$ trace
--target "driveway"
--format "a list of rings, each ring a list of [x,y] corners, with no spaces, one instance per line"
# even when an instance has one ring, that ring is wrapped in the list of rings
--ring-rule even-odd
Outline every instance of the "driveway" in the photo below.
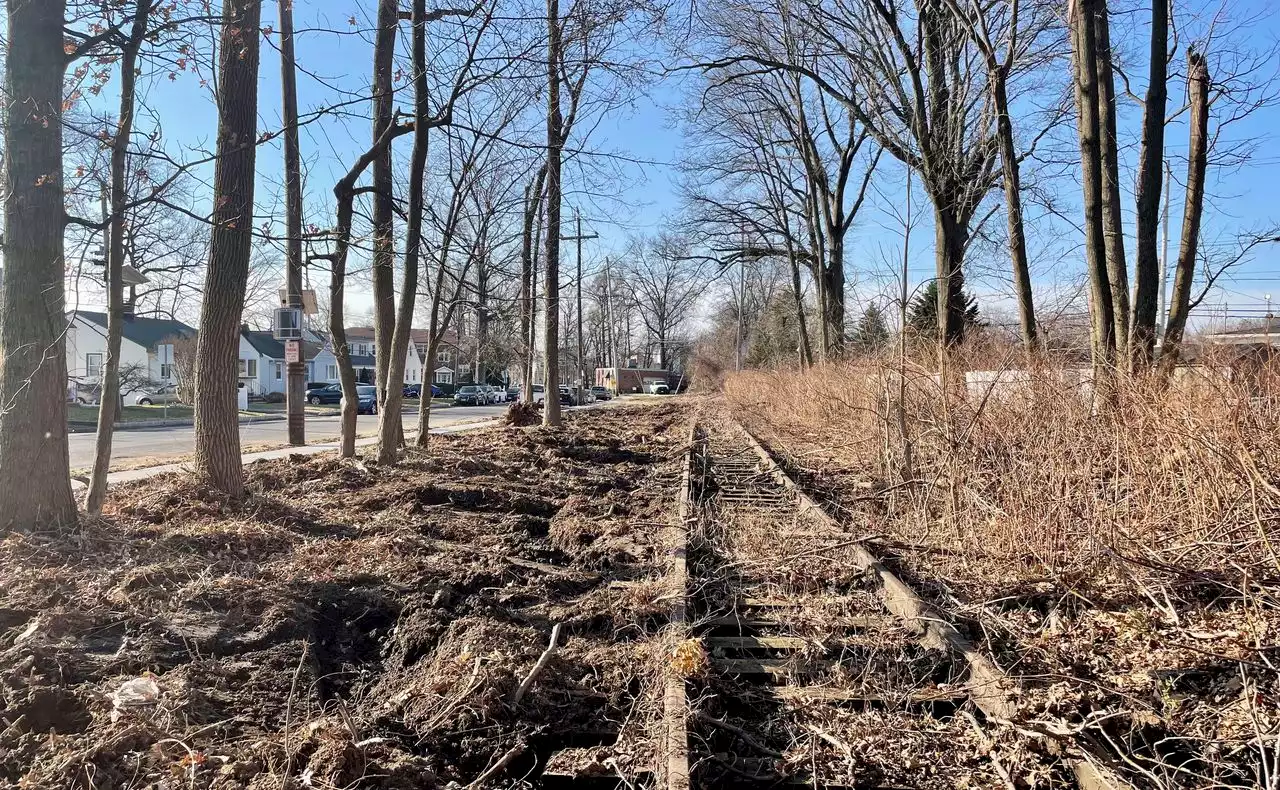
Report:
[[[191,455],[194,450],[194,428],[190,426],[172,426],[160,428],[115,431],[113,442],[112,462],[140,459],[166,460]],[[241,450],[286,445],[288,441],[287,421],[282,420],[240,424]],[[431,427],[442,427],[497,416],[505,412],[507,404],[493,404],[488,406],[451,407],[434,411],[431,416]],[[95,433],[89,432],[69,435],[70,465],[73,470],[90,468],[93,464]],[[306,438],[308,442],[337,440],[340,433],[340,416],[311,416],[306,418]],[[377,430],[377,416],[363,415],[358,417],[357,436],[371,434]],[[402,416],[407,430],[416,430],[418,412],[416,408]]]

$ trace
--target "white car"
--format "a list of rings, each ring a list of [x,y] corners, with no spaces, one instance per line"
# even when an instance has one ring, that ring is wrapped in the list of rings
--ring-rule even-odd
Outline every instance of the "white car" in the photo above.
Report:
[[[137,405],[148,406],[159,404],[164,404],[177,403],[179,399],[176,387],[171,385],[162,387],[150,392],[144,392],[138,395],[135,400]]]

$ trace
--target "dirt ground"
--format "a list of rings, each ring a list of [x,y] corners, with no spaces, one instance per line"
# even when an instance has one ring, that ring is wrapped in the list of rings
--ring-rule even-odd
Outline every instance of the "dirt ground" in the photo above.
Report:
[[[248,466],[249,501],[234,508],[183,476],[168,476],[113,490],[103,518],[83,521],[71,534],[10,534],[0,546],[0,787],[27,788],[425,788],[472,785],[503,759],[506,766],[489,774],[493,784],[537,786],[543,768],[572,773],[607,767],[624,775],[649,766],[661,687],[658,632],[662,625],[660,527],[674,517],[688,414],[678,402],[573,414],[564,429],[508,428],[432,439],[430,455],[413,454],[395,469],[312,456]],[[539,660],[557,623],[561,628],[558,649],[518,702],[517,690]]]

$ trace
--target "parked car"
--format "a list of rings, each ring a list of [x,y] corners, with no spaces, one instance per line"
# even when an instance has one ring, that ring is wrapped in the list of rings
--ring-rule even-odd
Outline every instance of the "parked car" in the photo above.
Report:
[[[489,395],[483,391],[481,387],[474,385],[468,385],[459,388],[454,395],[454,401],[455,405],[486,405],[489,401]]]
[[[311,405],[332,404],[340,404],[342,397],[341,383],[332,383],[316,388],[306,390],[305,395],[306,402]]]
[[[514,386],[512,387],[508,387],[505,391],[505,402],[514,402],[519,399],[520,389]]]
[[[431,387],[431,397],[435,398],[444,396],[444,390],[436,385],[432,384]]]
[[[559,401],[561,405],[572,406],[578,405],[573,392],[567,386],[561,386],[559,389]]]
[[[647,394],[662,395],[670,394],[670,390],[667,383],[658,381],[645,382],[644,390]]]
[[[607,388],[603,386],[594,386],[590,388],[592,393],[597,400],[606,401],[611,399],[611,394]]]
[[[68,402],[80,405],[96,405],[100,403],[101,395],[101,384],[83,384],[77,383],[68,391]]]
[[[481,385],[477,385],[484,397],[486,405],[487,404],[497,403],[497,391],[490,385],[482,384]]]
[[[421,398],[421,384],[408,384],[403,387],[402,393],[404,398]]]
[[[144,392],[138,395],[135,400],[137,405],[145,406],[149,406],[157,404],[164,404],[177,403],[179,399],[176,387],[171,385],[157,388],[149,392]]]
[[[360,385],[356,387],[357,393],[357,414],[365,414],[376,415],[378,411],[376,387],[371,385]]]

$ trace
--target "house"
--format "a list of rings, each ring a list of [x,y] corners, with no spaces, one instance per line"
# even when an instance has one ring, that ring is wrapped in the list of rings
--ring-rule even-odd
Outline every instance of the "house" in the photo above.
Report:
[[[122,328],[120,363],[122,396],[127,402],[132,395],[164,385],[176,383],[175,343],[195,337],[196,330],[183,322],[165,319],[145,318],[125,314]],[[66,356],[68,375],[68,389],[74,397],[86,399],[93,397],[87,394],[100,384],[107,348],[107,313],[77,310],[69,314],[66,338]],[[79,391],[86,395],[73,394]]]
[[[430,372],[431,384],[458,385],[474,383],[474,369],[468,347],[455,331],[447,331],[442,334],[439,340],[434,360],[426,360],[431,334],[425,330],[413,330],[412,335],[419,354],[423,359],[424,369]]]
[[[242,326],[239,350],[238,377],[245,385],[250,395],[265,396],[274,393],[284,394],[287,389],[287,370],[284,341],[275,339],[271,331],[254,331]],[[306,363],[305,382],[338,382],[337,361],[322,336],[305,329],[302,344],[302,360]]]
[[[372,383],[376,380],[376,347],[373,327],[354,327],[345,329],[353,366],[359,382]],[[404,384],[423,383],[423,362],[412,335],[418,331],[414,329],[408,342],[404,378]]]

